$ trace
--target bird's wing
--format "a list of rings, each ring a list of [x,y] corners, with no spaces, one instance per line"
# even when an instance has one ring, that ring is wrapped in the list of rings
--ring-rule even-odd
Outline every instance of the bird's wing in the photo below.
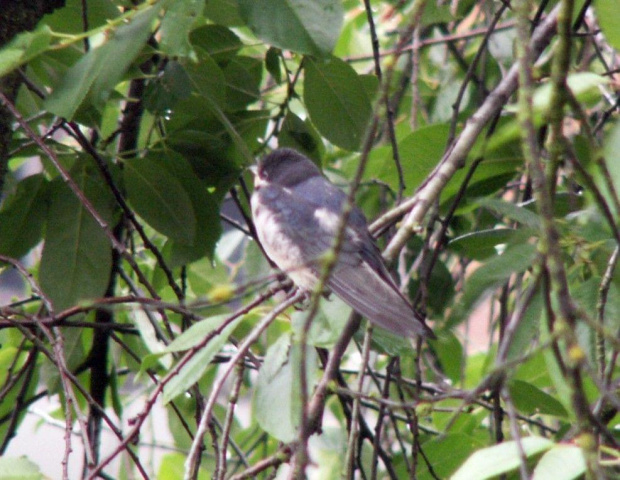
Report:
[[[433,332],[417,317],[409,301],[401,294],[384,264],[379,250],[368,233],[366,220],[363,213],[355,206],[350,215],[338,256],[338,261],[328,280],[327,286],[350,306],[376,324],[397,334],[406,336],[421,335],[428,338],[434,338]],[[312,270],[317,278],[321,275],[321,265],[318,261],[323,253],[333,246],[334,238],[337,233],[343,204],[347,195],[321,177],[313,177],[292,189],[287,191],[279,210],[284,215],[289,234],[302,253],[303,259]]]
[[[419,335],[429,338],[436,338],[430,328],[417,316],[409,302],[400,294],[391,280],[387,280],[366,262],[360,261],[357,266],[340,263],[336,266],[327,283],[329,288],[351,307],[377,325],[399,335],[410,336]]]

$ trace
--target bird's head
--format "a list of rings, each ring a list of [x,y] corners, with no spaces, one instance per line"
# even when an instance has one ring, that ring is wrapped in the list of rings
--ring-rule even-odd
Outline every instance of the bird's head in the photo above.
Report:
[[[285,148],[275,150],[261,159],[253,170],[255,174],[255,185],[266,183],[288,188],[292,187],[314,176],[321,176],[321,173],[317,166],[308,158],[294,150]]]

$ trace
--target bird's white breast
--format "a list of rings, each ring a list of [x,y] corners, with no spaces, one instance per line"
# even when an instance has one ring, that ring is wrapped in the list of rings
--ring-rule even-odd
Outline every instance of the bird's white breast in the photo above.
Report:
[[[305,255],[291,235],[291,226],[282,223],[282,217],[286,216],[285,207],[277,211],[266,206],[264,199],[272,200],[271,205],[276,198],[271,198],[274,194],[273,190],[263,189],[253,195],[251,200],[252,212],[259,240],[271,260],[294,281],[297,286],[309,290],[313,288],[317,280],[316,276],[309,269],[305,259]]]

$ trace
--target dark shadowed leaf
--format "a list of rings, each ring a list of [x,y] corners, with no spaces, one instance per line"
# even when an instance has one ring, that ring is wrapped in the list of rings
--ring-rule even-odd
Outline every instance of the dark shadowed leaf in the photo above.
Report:
[[[304,121],[292,112],[290,110],[283,121],[279,137],[279,147],[289,147],[305,154],[320,166],[321,158],[321,154],[324,150],[322,141],[318,133],[309,121]]]
[[[237,54],[238,51],[243,45],[238,36],[229,29],[221,25],[205,25],[192,31],[190,37],[192,44],[199,47],[211,56],[213,60],[220,64],[224,64]]]
[[[245,24],[239,13],[239,9],[238,0],[207,0],[203,14],[217,24],[229,27],[243,25]]]
[[[6,199],[0,211],[0,254],[15,258],[19,258],[25,255],[41,240],[44,224],[47,216],[48,200],[48,183],[42,174],[37,174],[28,177],[19,183],[13,196]]]
[[[223,70],[226,83],[226,111],[238,111],[244,109],[247,105],[257,101],[259,98],[259,88],[262,77],[262,60],[244,56],[236,56],[227,63]]]
[[[139,215],[150,225],[161,233],[182,244],[192,244],[195,238],[196,226],[196,215],[189,195],[180,181],[166,169],[162,167],[152,155],[146,158],[134,159],[126,162],[123,173],[129,201]]]
[[[526,243],[512,246],[500,255],[493,257],[472,273],[465,285],[463,296],[455,309],[450,316],[449,323],[457,322],[470,312],[482,298],[485,293],[490,289],[495,288],[506,282],[513,273],[518,273],[522,272],[531,266],[534,260],[536,253],[536,246]]]
[[[280,84],[282,81],[282,76],[280,62],[280,50],[274,47],[270,47],[267,52],[265,56],[265,67],[276,83]]]
[[[81,300],[99,297],[104,294],[109,279],[112,259],[111,244],[102,229],[66,184],[59,179],[54,181],[50,193],[50,207],[48,212],[46,233],[39,274],[39,278],[42,289],[50,297],[56,310],[64,309]],[[73,179],[109,226],[113,219],[112,200],[111,195],[99,178],[91,174],[83,163],[79,163],[71,172]]]
[[[529,383],[518,380],[512,380],[509,385],[510,394],[516,408],[526,415],[531,415],[536,413],[565,417],[567,416],[567,411],[560,402],[540,389]]]
[[[208,191],[205,183],[198,178],[188,161],[182,156],[169,151],[165,156],[160,156],[160,164],[170,172],[180,183],[187,193],[192,204],[195,217],[195,235],[191,244],[187,244],[173,241],[170,254],[170,266],[181,266],[206,256],[212,259],[214,250],[222,231],[220,222],[218,197]]]
[[[515,236],[516,230],[509,228],[498,228],[468,233],[453,239],[448,244],[450,249],[471,259],[482,260],[498,253],[497,247],[510,242]]]

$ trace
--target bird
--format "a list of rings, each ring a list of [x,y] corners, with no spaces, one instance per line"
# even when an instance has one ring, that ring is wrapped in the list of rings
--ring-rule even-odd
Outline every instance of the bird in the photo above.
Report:
[[[288,275],[298,288],[310,292],[315,288],[323,270],[322,256],[332,248],[337,235],[343,208],[348,200],[346,194],[323,176],[319,168],[306,156],[290,148],[278,148],[260,159],[254,169],[254,189],[250,200],[253,220],[258,239],[267,255],[279,269]],[[366,218],[358,207],[352,206],[335,264],[326,282],[326,286],[349,306],[374,324],[400,336],[436,339],[435,335],[409,301],[400,291],[389,272],[378,248],[369,232]]]

